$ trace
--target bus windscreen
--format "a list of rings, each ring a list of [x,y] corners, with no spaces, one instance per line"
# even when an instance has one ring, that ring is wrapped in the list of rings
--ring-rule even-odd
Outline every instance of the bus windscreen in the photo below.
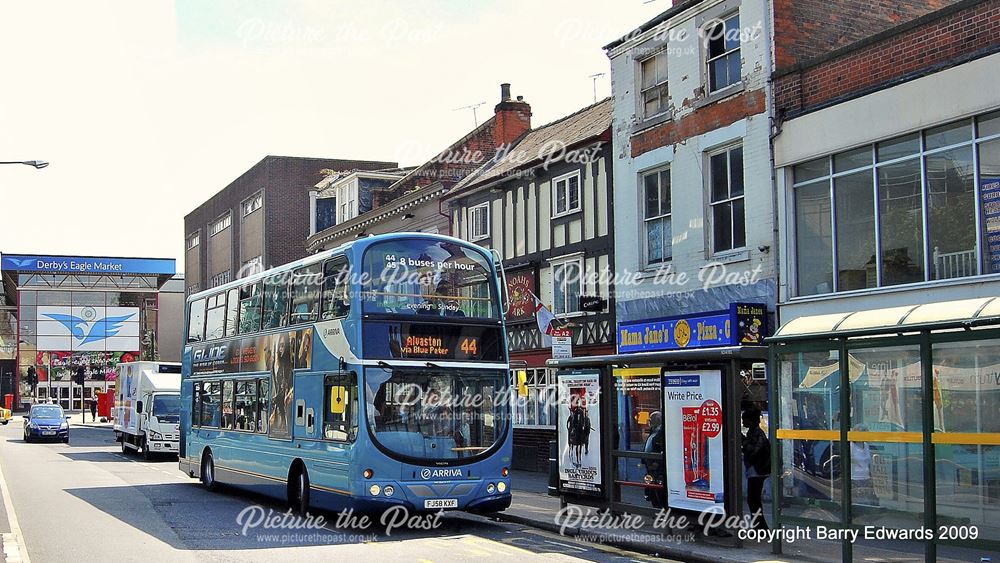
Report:
[[[415,238],[391,240],[373,245],[365,252],[362,299],[365,313],[414,315],[448,317],[499,318],[499,309],[496,298],[491,267],[485,255],[470,247],[448,241]]]

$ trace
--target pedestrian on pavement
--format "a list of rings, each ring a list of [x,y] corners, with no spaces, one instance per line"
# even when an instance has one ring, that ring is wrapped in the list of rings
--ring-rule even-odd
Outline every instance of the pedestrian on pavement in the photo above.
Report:
[[[91,400],[90,403],[90,410],[92,417],[92,422],[96,422],[97,410],[97,404],[96,400]]]
[[[761,413],[756,409],[748,409],[742,413],[742,424],[748,430],[742,440],[742,451],[747,481],[747,502],[752,519],[752,524],[755,529],[767,530],[768,526],[764,517],[761,497],[764,484],[770,474],[771,468],[771,456],[769,440],[760,427]]]

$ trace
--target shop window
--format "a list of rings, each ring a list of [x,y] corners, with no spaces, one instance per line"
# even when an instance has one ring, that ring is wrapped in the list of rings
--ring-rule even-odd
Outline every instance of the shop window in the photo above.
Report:
[[[557,423],[557,402],[554,370],[543,368],[517,370],[513,371],[516,397],[514,403],[515,426],[536,426],[555,427]],[[526,396],[518,392],[518,388],[527,392]]]

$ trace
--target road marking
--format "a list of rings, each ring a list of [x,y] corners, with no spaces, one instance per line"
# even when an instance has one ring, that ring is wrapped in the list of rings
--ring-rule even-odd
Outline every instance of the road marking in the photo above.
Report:
[[[30,559],[24,541],[13,507],[12,499],[1,467],[0,468],[0,493],[3,497],[8,523],[12,532],[8,534],[3,534],[3,548],[7,563],[30,563]]]

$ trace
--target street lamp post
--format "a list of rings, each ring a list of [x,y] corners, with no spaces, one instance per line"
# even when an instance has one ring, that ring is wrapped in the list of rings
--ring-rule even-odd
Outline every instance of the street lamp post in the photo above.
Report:
[[[41,169],[46,167],[50,164],[46,161],[38,160],[33,160],[31,161],[0,161],[0,164],[22,164],[32,166],[37,169]]]

